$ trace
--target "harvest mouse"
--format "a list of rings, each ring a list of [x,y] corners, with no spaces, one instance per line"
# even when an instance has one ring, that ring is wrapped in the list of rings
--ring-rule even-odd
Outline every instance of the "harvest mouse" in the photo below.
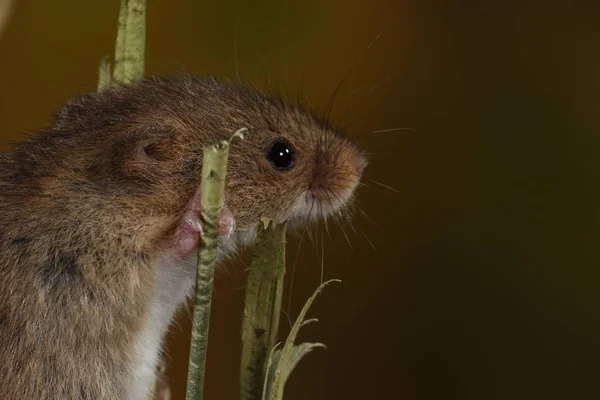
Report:
[[[172,78],[154,78],[77,97],[61,110],[53,126],[38,135],[28,138],[0,156],[0,397],[8,399],[109,399],[146,400],[153,389],[162,340],[176,310],[193,291],[195,280],[195,259],[200,243],[199,193],[203,148],[228,138],[239,128],[246,127],[245,140],[231,144],[224,207],[219,222],[219,257],[234,253],[239,246],[253,243],[261,216],[292,223],[325,217],[345,207],[351,200],[367,160],[354,143],[316,114],[276,97],[269,97],[243,85],[187,75]]]

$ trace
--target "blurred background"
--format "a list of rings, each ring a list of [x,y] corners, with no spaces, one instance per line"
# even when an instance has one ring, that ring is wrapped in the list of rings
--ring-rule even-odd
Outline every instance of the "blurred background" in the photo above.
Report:
[[[600,397],[600,325],[599,218],[600,204],[598,147],[600,143],[600,2],[396,0],[276,0],[248,1],[148,0],[147,73],[165,75],[185,71],[235,79],[237,74],[260,87],[268,83],[321,109],[342,80],[332,116],[368,151],[370,163],[358,194],[360,208],[353,221],[332,229],[330,238],[321,227],[301,243],[291,298],[285,293],[284,308],[292,320],[323,277],[341,279],[344,283],[326,288],[309,314],[321,321],[305,329],[301,339],[326,342],[329,350],[315,352],[303,360],[287,386],[286,399],[593,399]],[[0,144],[5,145],[47,125],[59,107],[77,93],[95,90],[99,59],[113,53],[119,0],[18,0],[0,40]],[[222,267],[217,281],[210,338],[206,399],[238,399],[241,314],[248,254],[238,263]],[[174,399],[184,399],[190,319],[184,311],[169,335],[167,356]],[[290,235],[288,283],[300,238]],[[284,317],[282,339],[290,329]]]

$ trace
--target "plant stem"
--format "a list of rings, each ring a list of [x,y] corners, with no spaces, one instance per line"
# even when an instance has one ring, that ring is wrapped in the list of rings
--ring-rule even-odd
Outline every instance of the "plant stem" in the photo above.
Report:
[[[257,241],[253,250],[253,259],[249,272],[245,303],[242,337],[243,345],[241,367],[241,400],[259,400],[262,396],[269,355],[276,344],[283,289],[283,279],[285,271],[285,241],[286,223],[274,226],[271,220],[259,226]]]
[[[204,149],[201,185],[201,214],[203,230],[197,264],[196,287],[189,364],[186,400],[202,400],[203,394],[206,359],[214,275],[218,241],[218,221],[222,208],[223,202],[227,162],[229,152],[230,142],[233,138],[243,138],[242,132],[246,131],[246,127],[236,131],[229,141],[223,141],[216,145],[210,146]]]
[[[218,235],[218,220],[222,206],[229,144],[226,140],[217,145],[206,148],[204,152],[201,187],[201,212],[203,224],[202,242],[198,258],[192,333],[192,339],[190,351],[187,392],[187,400],[201,400],[203,396],[203,387],[210,315]]]
[[[2,33],[12,13],[13,5],[13,0],[1,0],[0,3],[0,34]]]
[[[118,82],[129,83],[141,80],[144,76],[145,55],[146,11],[146,0],[121,0],[121,4],[118,22],[118,30],[115,51],[115,66],[113,74],[113,79]]]

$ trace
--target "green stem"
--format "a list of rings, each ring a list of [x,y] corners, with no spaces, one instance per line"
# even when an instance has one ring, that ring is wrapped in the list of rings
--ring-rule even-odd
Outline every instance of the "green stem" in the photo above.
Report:
[[[241,366],[241,400],[258,400],[262,398],[269,355],[276,343],[283,290],[283,279],[285,271],[285,241],[286,223],[274,226],[270,220],[259,227],[257,241],[253,250],[253,259],[249,272],[245,303],[242,337],[243,344]]]
[[[13,0],[3,0],[1,1],[0,2],[0,34],[2,33],[12,13],[13,5]]]
[[[113,79],[118,82],[129,83],[140,80],[144,77],[145,54],[146,16],[146,0],[121,0],[121,4],[118,22],[118,30],[115,51],[115,66],[113,74]]]
[[[204,149],[201,186],[201,212],[203,231],[201,237],[202,241],[198,257],[192,333],[190,352],[186,400],[202,400],[203,392],[210,317],[213,287],[214,273],[218,241],[218,222],[223,202],[227,162],[230,141],[223,141],[218,144]],[[243,137],[241,133],[247,129],[242,128],[231,137]]]

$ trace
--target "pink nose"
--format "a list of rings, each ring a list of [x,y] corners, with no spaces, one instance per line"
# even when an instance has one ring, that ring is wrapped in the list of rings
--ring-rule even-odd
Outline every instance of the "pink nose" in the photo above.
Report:
[[[361,177],[363,172],[367,165],[367,161],[365,157],[360,154],[356,156],[356,158],[353,170],[358,177]]]
[[[357,176],[361,176],[363,172],[365,167],[364,165],[361,165],[354,168],[354,172]]]

